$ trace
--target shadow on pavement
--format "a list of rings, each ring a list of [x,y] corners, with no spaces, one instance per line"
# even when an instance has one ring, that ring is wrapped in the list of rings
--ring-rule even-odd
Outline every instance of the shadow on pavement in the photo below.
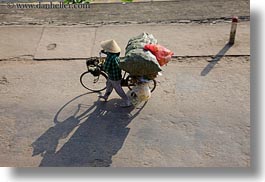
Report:
[[[39,166],[60,166],[83,167],[107,167],[111,165],[112,161],[112,156],[116,154],[121,148],[130,130],[127,126],[140,112],[142,110],[146,103],[138,110],[132,107],[126,108],[121,108],[119,105],[120,99],[114,99],[104,102],[97,100],[91,105],[78,104],[75,106],[76,110],[73,114],[66,119],[60,122],[58,120],[58,116],[65,108],[67,106],[71,105],[77,99],[91,93],[87,93],[79,96],[66,103],[56,114],[54,120],[55,126],[51,127],[36,140],[32,144],[33,148],[33,152],[32,156],[41,155],[43,158]],[[66,139],[69,138],[59,150],[59,140]],[[132,111],[136,111],[133,115]]]
[[[201,73],[201,76],[206,76],[214,67],[220,60],[225,54],[233,45],[228,43],[214,56],[214,57],[206,67],[205,67]]]

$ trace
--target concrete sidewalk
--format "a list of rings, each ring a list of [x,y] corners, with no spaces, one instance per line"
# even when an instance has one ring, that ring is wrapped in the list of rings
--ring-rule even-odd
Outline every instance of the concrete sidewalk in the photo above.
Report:
[[[29,56],[37,60],[50,59],[82,59],[94,56],[97,56],[100,49],[100,41],[107,39],[115,39],[122,49],[121,56],[124,56],[124,50],[127,43],[130,38],[144,32],[152,33],[157,38],[159,43],[173,51],[175,56],[215,56],[216,54],[235,55],[250,55],[250,22],[243,22],[238,24],[238,26],[235,45],[228,50],[223,50],[229,38],[230,27],[230,23],[226,23],[211,25],[185,24],[157,25],[124,25],[92,27],[86,26],[49,27],[33,26],[6,26],[0,28],[0,35],[2,36],[0,40],[0,49],[2,50],[0,54],[0,59],[4,60],[12,58],[19,58],[25,56]]]

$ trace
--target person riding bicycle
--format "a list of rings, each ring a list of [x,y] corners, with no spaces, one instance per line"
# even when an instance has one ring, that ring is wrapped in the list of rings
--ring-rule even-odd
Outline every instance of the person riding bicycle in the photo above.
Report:
[[[115,40],[105,40],[100,43],[100,44],[103,49],[101,52],[107,55],[107,56],[103,65],[103,69],[108,75],[108,79],[106,83],[107,88],[105,93],[103,96],[99,96],[99,98],[101,98],[107,101],[109,97],[113,90],[114,88],[117,93],[124,101],[124,103],[120,105],[122,106],[120,107],[128,107],[132,105],[130,100],[122,88],[121,83],[122,76],[120,67],[119,66],[120,59],[119,58],[120,53],[121,49],[120,48]]]

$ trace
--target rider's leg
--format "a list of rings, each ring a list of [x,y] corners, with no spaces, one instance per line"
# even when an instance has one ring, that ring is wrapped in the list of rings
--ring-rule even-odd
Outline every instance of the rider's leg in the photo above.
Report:
[[[101,98],[105,100],[106,102],[109,96],[112,92],[113,90],[113,86],[111,80],[108,79],[106,83],[106,91],[104,95],[105,96],[99,96],[99,98]]]
[[[124,101],[125,103],[121,106],[127,107],[125,106],[130,106],[131,104],[130,100],[124,91],[121,86],[121,80],[117,81],[111,81],[113,87],[117,93]]]

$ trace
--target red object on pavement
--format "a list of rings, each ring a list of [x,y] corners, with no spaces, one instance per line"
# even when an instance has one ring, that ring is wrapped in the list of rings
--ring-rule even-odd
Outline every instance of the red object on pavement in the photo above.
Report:
[[[236,22],[237,24],[238,20],[238,17],[234,16],[233,18],[232,16],[232,22]]]
[[[157,59],[160,66],[162,66],[166,64],[171,60],[172,56],[174,53],[168,49],[160,45],[156,44],[148,44],[144,46],[145,51],[146,50],[149,50],[151,53],[155,55]]]

